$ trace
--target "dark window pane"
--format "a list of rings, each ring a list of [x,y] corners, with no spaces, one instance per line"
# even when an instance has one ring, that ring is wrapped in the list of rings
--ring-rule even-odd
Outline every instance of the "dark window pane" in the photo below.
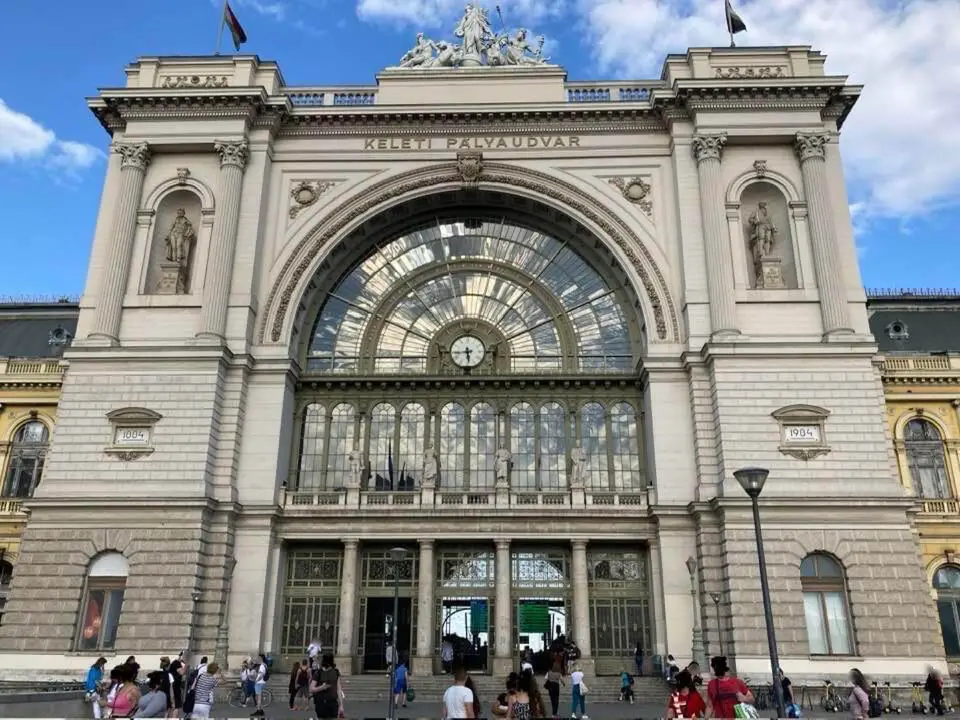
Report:
[[[124,592],[122,589],[109,591],[106,611],[103,624],[102,635],[102,643],[101,647],[105,649],[113,648],[115,644],[118,628],[123,599]]]
[[[954,601],[938,601],[938,609],[946,655],[952,657],[960,656],[960,636],[958,636],[958,629],[955,610],[957,603]]]
[[[801,577],[807,577],[812,578],[817,576],[817,573],[815,560],[815,556],[811,555],[804,558],[801,563],[800,572]]]

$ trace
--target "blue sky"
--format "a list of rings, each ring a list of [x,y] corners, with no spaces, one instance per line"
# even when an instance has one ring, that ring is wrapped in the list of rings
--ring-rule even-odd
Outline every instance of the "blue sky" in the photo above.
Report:
[[[810,44],[828,54],[828,73],[849,75],[867,89],[845,128],[842,145],[865,285],[869,287],[953,287],[960,264],[960,202],[960,4],[954,0],[897,1],[893,0],[743,0],[736,4],[750,31],[737,37],[739,44]],[[100,88],[123,85],[123,67],[139,55],[209,54],[213,49],[219,17],[219,0],[49,0],[1,3],[0,18],[9,70],[0,77],[0,209],[4,241],[0,264],[0,296],[79,294],[82,289],[103,179],[108,138],[83,103]],[[447,37],[461,9],[462,0],[231,0],[250,39],[244,50],[279,62],[288,84],[368,84],[380,68],[396,63],[419,30]],[[548,37],[548,54],[576,79],[658,77],[664,53],[684,51],[689,45],[725,44],[721,0],[500,0],[507,25],[523,25]]]

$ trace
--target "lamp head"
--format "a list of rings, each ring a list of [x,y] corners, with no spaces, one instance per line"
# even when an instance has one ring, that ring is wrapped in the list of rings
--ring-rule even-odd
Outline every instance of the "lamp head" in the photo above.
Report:
[[[752,498],[756,498],[760,495],[769,474],[769,470],[758,467],[748,467],[734,471],[734,475],[737,480],[746,493]]]
[[[685,563],[687,568],[690,575],[693,576],[696,571],[697,567],[697,561],[693,556],[689,556]]]
[[[394,562],[398,562],[402,560],[407,556],[407,552],[406,548],[402,547],[395,547],[390,549],[390,557]]]
[[[716,592],[714,592],[710,594],[710,595],[713,602],[718,605],[721,599],[721,594]]]

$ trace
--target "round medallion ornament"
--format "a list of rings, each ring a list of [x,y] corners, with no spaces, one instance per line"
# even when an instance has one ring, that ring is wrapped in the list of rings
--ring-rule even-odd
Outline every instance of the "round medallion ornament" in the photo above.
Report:
[[[472,335],[462,335],[452,342],[450,348],[450,353],[454,363],[460,367],[466,369],[476,368],[483,361],[485,354],[485,347],[483,342],[478,338]]]

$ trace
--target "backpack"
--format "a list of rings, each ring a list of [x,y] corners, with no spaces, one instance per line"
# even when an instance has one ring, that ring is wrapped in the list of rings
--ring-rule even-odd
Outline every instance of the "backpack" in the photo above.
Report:
[[[877,696],[869,697],[868,710],[868,717],[873,718],[880,717],[883,713],[883,701]]]

